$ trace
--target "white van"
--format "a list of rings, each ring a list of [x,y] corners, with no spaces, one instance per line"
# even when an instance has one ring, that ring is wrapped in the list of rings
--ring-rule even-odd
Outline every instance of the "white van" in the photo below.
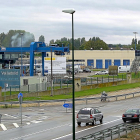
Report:
[[[130,72],[130,66],[118,66],[118,73],[121,73]]]

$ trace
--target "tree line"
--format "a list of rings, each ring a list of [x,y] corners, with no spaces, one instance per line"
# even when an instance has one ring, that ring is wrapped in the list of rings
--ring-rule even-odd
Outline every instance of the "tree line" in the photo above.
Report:
[[[74,39],[74,49],[77,50],[98,50],[102,49],[103,50],[107,50],[111,48],[120,50],[118,49],[122,48],[124,49],[128,49],[132,48],[135,49],[135,39],[133,38],[131,43],[130,45],[112,44],[107,44],[102,40],[98,37],[93,37],[86,41],[85,37],[83,37],[81,38]],[[7,33],[1,33],[0,36],[0,46],[9,47],[17,47],[21,46],[21,45],[25,47],[29,47],[31,43],[35,41],[35,35],[29,32],[24,31],[26,30],[9,30],[9,32]],[[69,39],[65,37],[63,37],[63,38],[55,40],[54,39],[50,40],[49,44],[46,45],[49,46],[52,44],[59,44],[59,46],[69,46],[70,49],[72,49],[72,40],[71,38]],[[38,41],[43,42],[45,42],[45,37],[42,35],[41,34],[38,40]],[[136,47],[139,51],[140,49],[140,40],[136,41]],[[21,43],[22,41],[22,45]]]

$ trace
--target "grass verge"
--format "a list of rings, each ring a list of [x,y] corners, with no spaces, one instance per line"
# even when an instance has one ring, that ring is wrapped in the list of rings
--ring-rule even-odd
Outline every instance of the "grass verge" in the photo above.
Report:
[[[88,90],[75,92],[75,98],[82,97],[87,97],[93,95],[99,94],[103,91],[109,92],[113,91],[117,91],[126,89],[130,89],[140,87],[140,83],[133,83],[131,84],[127,84],[115,86],[107,87],[92,89],[90,89]],[[32,100],[30,101],[37,100],[51,100],[66,99],[71,99],[72,97],[72,93],[68,93],[70,94],[57,95],[51,96],[48,95],[46,96],[30,97],[23,97],[23,100],[25,101],[29,100],[27,101]],[[17,101],[16,99],[14,100],[9,100],[12,101]]]

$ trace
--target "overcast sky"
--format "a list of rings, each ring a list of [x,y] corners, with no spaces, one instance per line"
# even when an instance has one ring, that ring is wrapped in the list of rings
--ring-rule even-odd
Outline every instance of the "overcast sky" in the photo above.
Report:
[[[44,35],[46,44],[52,39],[57,40],[55,39],[60,39],[64,37],[71,38],[72,34],[71,24],[72,20],[71,14],[63,13],[62,10],[65,9],[75,9],[74,18],[74,38],[80,38],[85,37],[87,41],[90,38],[94,37],[98,37],[103,40],[108,44],[131,44],[132,38],[136,37],[132,32],[138,32],[137,36],[136,36],[139,41],[140,39],[140,0],[0,0],[0,33],[6,33],[10,30],[24,30],[34,34],[37,42],[40,35]]]

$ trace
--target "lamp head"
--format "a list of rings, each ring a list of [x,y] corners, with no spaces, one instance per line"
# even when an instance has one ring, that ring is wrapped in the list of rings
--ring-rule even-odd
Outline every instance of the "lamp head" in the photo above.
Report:
[[[75,13],[75,10],[73,9],[65,9],[67,10],[62,10],[62,12],[71,14]]]
[[[133,32],[134,34],[138,34],[138,32]]]

